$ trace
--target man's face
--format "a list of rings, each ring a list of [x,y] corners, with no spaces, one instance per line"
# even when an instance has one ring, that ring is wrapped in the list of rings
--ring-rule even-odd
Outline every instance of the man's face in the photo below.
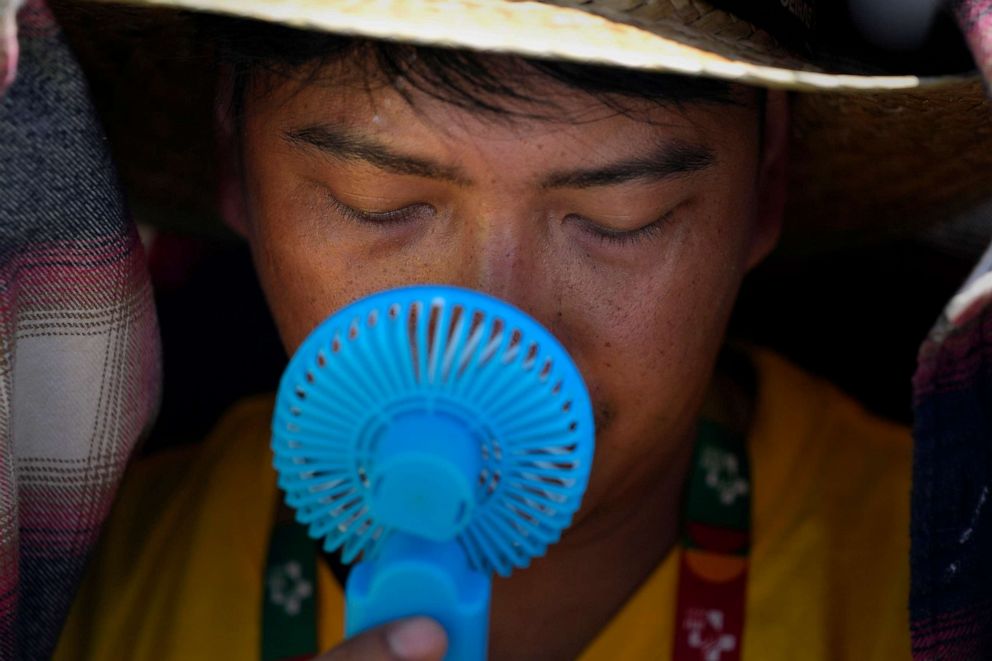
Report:
[[[686,104],[682,109],[634,105],[636,112],[620,114],[593,98],[548,80],[537,90],[556,105],[556,119],[495,118],[435,100],[408,86],[413,106],[390,85],[279,84],[264,94],[246,96],[242,142],[246,227],[260,279],[286,349],[291,353],[321,320],[353,300],[385,288],[418,283],[453,284],[486,292],[518,306],[549,328],[571,353],[591,390],[598,428],[596,458],[583,512],[604,508],[651,485],[675,458],[684,455],[741,278],[773,243],[778,221],[768,209],[757,105],[744,91],[741,104]]]

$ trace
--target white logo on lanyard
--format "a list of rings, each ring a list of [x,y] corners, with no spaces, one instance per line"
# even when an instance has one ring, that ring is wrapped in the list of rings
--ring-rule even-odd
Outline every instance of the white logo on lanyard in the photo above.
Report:
[[[713,447],[706,447],[701,458],[702,467],[706,470],[705,484],[719,493],[720,502],[725,505],[732,505],[737,498],[746,494],[749,488],[748,481],[740,475],[741,468],[737,458],[733,453],[724,451]]]
[[[299,614],[302,602],[313,594],[313,585],[303,577],[301,565],[295,561],[290,561],[284,564],[272,568],[267,578],[267,586],[271,603],[282,607],[287,615],[292,616]]]
[[[736,649],[737,641],[735,635],[723,633],[724,615],[722,611],[714,609],[692,609],[687,612],[683,626],[687,631],[687,640],[689,647],[700,650],[702,660],[707,661],[719,661],[723,652],[730,652]]]

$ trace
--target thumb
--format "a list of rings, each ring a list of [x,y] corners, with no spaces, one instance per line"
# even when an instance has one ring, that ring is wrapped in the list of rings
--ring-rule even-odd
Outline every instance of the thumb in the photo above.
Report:
[[[389,623],[367,631],[348,639],[338,646],[317,657],[313,661],[440,661],[443,657],[447,648],[447,639],[444,629],[435,621],[425,617],[415,617]]]

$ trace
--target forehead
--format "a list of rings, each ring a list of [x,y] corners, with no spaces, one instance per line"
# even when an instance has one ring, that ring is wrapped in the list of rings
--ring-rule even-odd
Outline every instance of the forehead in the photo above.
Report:
[[[618,113],[648,121],[658,118],[657,110],[668,110],[670,115],[735,107],[756,107],[762,95],[756,88],[698,77],[681,76],[555,61],[531,60],[513,56],[421,47],[357,39],[340,41],[325,55],[312,56],[302,64],[262,57],[242,71],[240,87],[248,87],[248,97],[288,97],[302,95],[360,107],[362,101],[375,103],[398,97],[420,114],[444,115],[444,110],[460,109],[480,121],[502,124],[541,120],[547,123],[579,123]]]
[[[564,146],[567,151],[609,151],[640,143],[653,143],[661,136],[682,141],[710,143],[715,148],[756,136],[758,91],[742,85],[697,86],[698,80],[666,75],[647,82],[645,94],[621,93],[622,80],[604,93],[603,75],[625,75],[621,70],[570,70],[564,81],[517,59],[473,54],[468,62],[458,59],[458,52],[401,72],[396,66],[385,66],[368,52],[360,51],[321,64],[296,70],[295,75],[267,75],[249,86],[245,108],[255,128],[285,133],[323,122],[371,134],[388,135],[395,145],[414,147],[492,143],[524,144],[539,150]],[[425,72],[426,64],[441,68]]]

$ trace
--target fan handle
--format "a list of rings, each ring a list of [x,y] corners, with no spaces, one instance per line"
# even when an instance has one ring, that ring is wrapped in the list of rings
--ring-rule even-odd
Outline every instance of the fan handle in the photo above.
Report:
[[[486,659],[491,578],[470,568],[463,551],[455,541],[437,542],[395,531],[384,543],[377,559],[359,562],[350,573],[346,588],[346,638],[397,619],[415,616],[429,616],[443,626],[449,637],[445,659],[461,661],[480,661]]]

